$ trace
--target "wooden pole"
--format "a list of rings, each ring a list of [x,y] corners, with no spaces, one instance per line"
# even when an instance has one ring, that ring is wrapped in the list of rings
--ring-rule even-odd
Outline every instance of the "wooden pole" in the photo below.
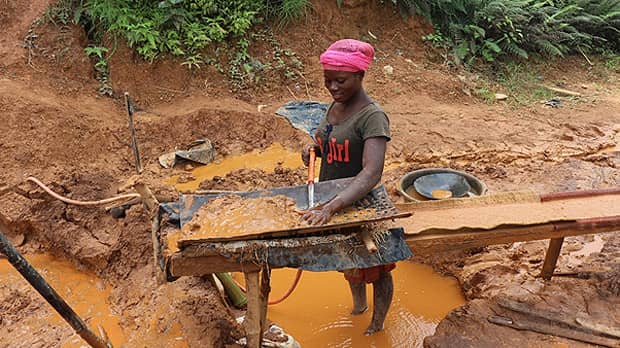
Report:
[[[263,332],[265,331],[268,296],[270,291],[270,270],[264,266],[260,271],[252,271],[244,272],[246,282],[247,300],[247,308],[246,317],[244,323],[246,332],[247,348],[260,348],[261,346]]]
[[[133,119],[133,108],[130,101],[129,94],[126,92],[124,93],[126,106],[129,120],[129,128],[131,136],[133,150],[134,154],[136,170],[138,174],[141,174],[142,168],[135,131]]]
[[[261,316],[259,288],[259,279],[260,271],[252,271],[244,273],[246,283],[247,299],[247,310],[244,324],[246,332],[247,346],[249,348],[260,348],[262,337],[262,333],[260,319]]]
[[[541,275],[544,280],[549,280],[552,278],[557,262],[561,249],[564,239],[564,237],[550,239],[549,246],[545,256],[545,258]]]
[[[135,190],[140,194],[143,203],[151,218],[152,229],[151,233],[153,252],[154,263],[156,274],[156,278],[159,284],[163,284],[165,281],[165,268],[162,253],[162,246],[160,240],[160,221],[158,209],[159,209],[159,203],[156,197],[144,183],[139,182],[134,185]]]
[[[0,230],[0,251],[6,255],[9,261],[17,270],[62,317],[75,331],[80,336],[90,345],[95,348],[112,348],[111,342],[102,339],[92,332],[84,322],[51,286],[45,280],[12,245]]]
[[[374,253],[378,251],[378,248],[375,243],[368,229],[364,228],[363,230],[358,233],[359,238],[362,240],[366,248],[369,253]]]

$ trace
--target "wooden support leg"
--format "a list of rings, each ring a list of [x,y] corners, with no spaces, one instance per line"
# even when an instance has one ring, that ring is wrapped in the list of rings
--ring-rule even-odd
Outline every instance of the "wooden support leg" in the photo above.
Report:
[[[159,203],[157,199],[148,187],[143,182],[136,182],[134,187],[141,197],[143,203],[151,216],[152,227],[151,236],[152,241],[154,262],[156,277],[158,284],[162,284],[165,283],[166,278],[163,264],[162,249],[160,241],[160,221],[158,213]]]
[[[549,280],[552,278],[557,262],[561,249],[565,237],[551,238],[549,245],[545,258],[541,275],[544,280]]]
[[[262,340],[262,335],[265,329],[268,297],[270,290],[270,272],[266,267],[259,271],[248,272],[244,273],[246,282],[247,294],[247,311],[245,320],[245,324],[247,343],[247,348],[260,348]]]

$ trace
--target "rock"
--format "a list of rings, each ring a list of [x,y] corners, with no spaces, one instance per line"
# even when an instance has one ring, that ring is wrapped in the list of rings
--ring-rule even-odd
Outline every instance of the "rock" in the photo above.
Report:
[[[187,171],[192,171],[194,168],[194,166],[190,164],[186,164],[184,167],[184,170]]]
[[[507,95],[499,93],[496,93],[495,95],[495,99],[501,101],[501,100],[505,100],[509,97]]]
[[[388,75],[392,75],[394,71],[393,67],[391,65],[387,65],[383,67],[383,70],[384,74]]]

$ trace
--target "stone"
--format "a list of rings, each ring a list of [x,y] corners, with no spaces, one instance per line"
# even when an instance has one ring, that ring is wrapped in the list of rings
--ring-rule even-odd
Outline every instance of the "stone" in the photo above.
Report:
[[[507,95],[499,93],[496,93],[495,95],[495,99],[501,101],[501,100],[505,100],[509,97]]]

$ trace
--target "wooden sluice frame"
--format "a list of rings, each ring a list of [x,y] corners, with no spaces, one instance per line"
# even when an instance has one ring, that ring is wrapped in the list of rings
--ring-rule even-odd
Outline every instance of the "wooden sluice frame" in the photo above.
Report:
[[[551,243],[544,262],[547,267],[543,267],[543,278],[550,279],[555,266],[564,237],[620,231],[620,216],[606,218],[571,221],[509,227],[501,227],[490,229],[471,229],[460,232],[450,231],[435,231],[431,233],[422,233],[415,235],[405,235],[404,240],[414,253],[424,254],[441,252],[492,245],[529,241],[550,239]],[[219,272],[238,272],[257,271],[262,268],[254,263],[240,263],[233,261],[232,254],[226,257],[216,253],[204,253],[198,248],[192,248],[185,252],[181,251],[172,255],[167,259],[166,268],[170,276],[176,277],[194,275],[202,275]]]
[[[524,225],[503,226],[487,229],[434,230],[411,235],[405,234],[404,239],[406,243],[414,253],[425,254],[492,245],[538,240],[550,239],[541,274],[543,279],[548,280],[552,278],[562,246],[565,237],[620,231],[620,215],[598,218]],[[222,253],[220,249],[217,253],[207,248],[190,247],[163,258],[160,253],[155,259],[157,266],[170,278],[195,275],[202,275],[219,272],[243,272],[246,280],[248,301],[248,307],[245,321],[248,347],[260,347],[266,322],[267,300],[270,289],[269,283],[271,267],[253,262],[235,262],[242,257],[238,249]],[[157,245],[153,249],[161,251],[161,246]],[[160,238],[154,237],[154,243]],[[158,223],[153,227],[159,229]]]

